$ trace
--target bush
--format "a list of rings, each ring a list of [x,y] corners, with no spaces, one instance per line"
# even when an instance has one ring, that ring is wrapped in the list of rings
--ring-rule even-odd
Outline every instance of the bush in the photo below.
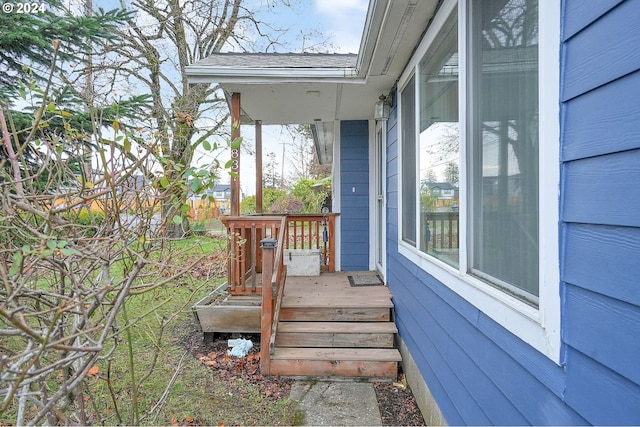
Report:
[[[196,221],[198,222],[194,222],[190,223],[189,231],[191,235],[196,236],[204,236],[206,235],[208,230],[207,229],[205,223],[201,221]]]
[[[77,232],[84,237],[92,237],[96,235],[105,222],[105,214],[100,211],[93,211],[83,208],[79,210],[65,213],[65,219],[74,225],[77,225]]]

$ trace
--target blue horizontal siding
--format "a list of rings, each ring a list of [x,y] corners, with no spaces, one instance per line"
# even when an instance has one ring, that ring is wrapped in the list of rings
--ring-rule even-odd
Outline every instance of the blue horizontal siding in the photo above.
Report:
[[[568,404],[575,408],[593,425],[640,425],[640,387],[623,377],[618,375],[592,359],[569,347],[567,359],[567,383],[566,400]]]
[[[563,41],[571,37],[617,5],[624,0],[581,0],[581,3],[573,2],[565,2],[564,12],[565,24],[563,35]]]
[[[583,16],[580,30],[564,44],[563,92],[562,137],[561,230],[561,276],[563,281],[562,322],[566,382],[565,401],[592,424],[639,424],[640,422],[640,297],[638,282],[640,251],[640,120],[640,108],[637,101],[640,87],[640,1],[627,0],[606,11],[614,3],[607,1],[597,5],[579,0],[565,0],[568,21],[565,34],[571,34],[574,11]]]
[[[637,0],[630,0],[621,3],[603,16],[566,42],[564,53],[564,80],[562,100],[565,101],[640,69],[640,36],[640,16]],[[584,5],[577,5],[574,1],[565,3],[584,9]]]
[[[447,347],[445,343],[434,342],[438,337],[430,327],[427,333],[423,327],[431,316],[425,313],[425,309],[417,309],[413,306],[418,303],[413,296],[403,296],[400,291],[393,291],[396,316],[396,322],[400,334],[414,356],[414,360],[425,377],[433,396],[437,399],[440,409],[450,425],[459,425],[464,424],[464,420],[470,417],[485,420],[484,424],[488,424],[488,418],[482,412],[476,403],[472,401],[461,405],[460,401],[455,399],[457,394],[462,393],[466,396],[469,396],[464,390],[464,386],[449,366],[445,357],[441,352]],[[392,275],[389,279],[389,284],[396,283],[397,278]],[[399,268],[398,273],[403,280],[406,274]]]
[[[347,209],[356,208],[367,208],[369,203],[369,198],[367,194],[363,194],[351,193],[351,187],[348,188],[349,192],[343,196],[343,199],[347,199]],[[364,212],[359,215],[361,218],[366,216],[366,212]]]
[[[563,370],[503,329],[430,276],[417,268],[400,255],[392,257],[394,276],[390,277],[389,285],[394,297],[397,319],[414,326],[407,331],[419,344],[419,352],[424,354],[439,383],[446,384],[447,400],[454,401],[455,411],[462,419],[462,424],[581,424],[585,421],[562,402],[561,395],[564,389]],[[447,413],[443,410],[448,422],[452,423]]]
[[[439,408],[443,414],[446,414],[446,418],[449,425],[464,425],[463,418],[462,418],[453,402],[447,393],[448,388],[448,384],[443,384],[432,368],[431,357],[426,351],[421,350],[426,347],[433,347],[428,338],[424,339],[420,338],[417,342],[410,333],[413,329],[413,324],[405,325],[403,318],[399,318],[396,322],[399,332],[408,348],[411,352],[415,363],[425,379],[427,380],[431,394],[436,397]]]
[[[532,352],[530,346],[524,342],[518,339],[514,340],[512,334],[494,321],[483,314],[478,321],[478,329],[515,361],[523,361],[523,365],[527,366],[528,371],[541,383],[559,398],[562,398],[565,387],[565,379],[563,369],[554,363],[540,352]]]
[[[576,98],[565,104],[564,113],[564,141],[561,159],[565,161],[606,154],[614,152],[640,148],[640,128],[637,124],[640,120],[640,70]],[[594,105],[606,105],[606,108],[594,108]]]
[[[564,167],[563,204],[563,220],[569,222],[589,223],[611,225],[640,227],[640,149],[603,156],[594,157],[566,163]]]
[[[640,312],[636,306],[595,293],[576,286],[567,286],[565,307],[564,332],[564,339],[567,344],[621,375],[640,385]]]
[[[368,122],[364,121],[341,121],[340,142],[340,194],[341,266],[342,270],[356,271],[369,269],[369,145]]]
[[[562,273],[562,280],[569,283],[577,284],[586,289],[623,301],[640,306],[640,288],[639,284],[640,272],[640,229],[636,228],[603,226],[587,224],[566,224],[564,230],[565,253],[564,266]]]

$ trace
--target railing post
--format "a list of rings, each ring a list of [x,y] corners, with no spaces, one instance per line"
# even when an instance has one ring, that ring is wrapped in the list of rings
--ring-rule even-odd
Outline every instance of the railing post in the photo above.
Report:
[[[270,371],[270,350],[271,332],[273,317],[273,311],[272,280],[274,268],[274,258],[277,240],[272,238],[266,238],[261,240],[262,256],[262,300],[261,323],[261,351],[260,367],[262,375],[269,375]]]

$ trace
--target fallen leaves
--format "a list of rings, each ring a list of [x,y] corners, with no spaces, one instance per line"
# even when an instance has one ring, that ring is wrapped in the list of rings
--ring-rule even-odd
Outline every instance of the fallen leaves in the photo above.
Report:
[[[190,415],[180,420],[176,418],[172,418],[170,421],[170,425],[175,426],[196,426],[205,425],[201,421],[194,418],[194,417]]]
[[[245,357],[238,358],[227,355],[227,339],[219,339],[210,345],[214,348],[208,347],[210,351],[206,354],[197,354],[196,357],[200,362],[214,371],[220,379],[224,380],[231,385],[237,380],[243,380],[258,386],[263,396],[270,399],[277,400],[282,397],[288,396],[292,381],[270,376],[264,377],[260,371],[260,362],[259,335],[251,336],[255,345]]]

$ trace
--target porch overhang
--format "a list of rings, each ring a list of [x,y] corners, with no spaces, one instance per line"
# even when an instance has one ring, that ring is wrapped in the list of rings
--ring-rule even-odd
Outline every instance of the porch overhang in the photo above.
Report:
[[[436,11],[440,0],[370,0],[359,52],[355,54],[276,53],[216,53],[188,67],[186,71],[191,83],[217,83],[227,94],[242,93],[242,122],[247,123],[261,121],[263,125],[276,124],[324,124],[316,130],[332,129],[332,123],[338,120],[370,120],[374,118],[374,107],[380,96],[389,94]],[[324,135],[323,140],[333,144],[332,135]],[[324,144],[318,138],[315,145]],[[317,147],[322,151],[328,151],[326,147]]]

